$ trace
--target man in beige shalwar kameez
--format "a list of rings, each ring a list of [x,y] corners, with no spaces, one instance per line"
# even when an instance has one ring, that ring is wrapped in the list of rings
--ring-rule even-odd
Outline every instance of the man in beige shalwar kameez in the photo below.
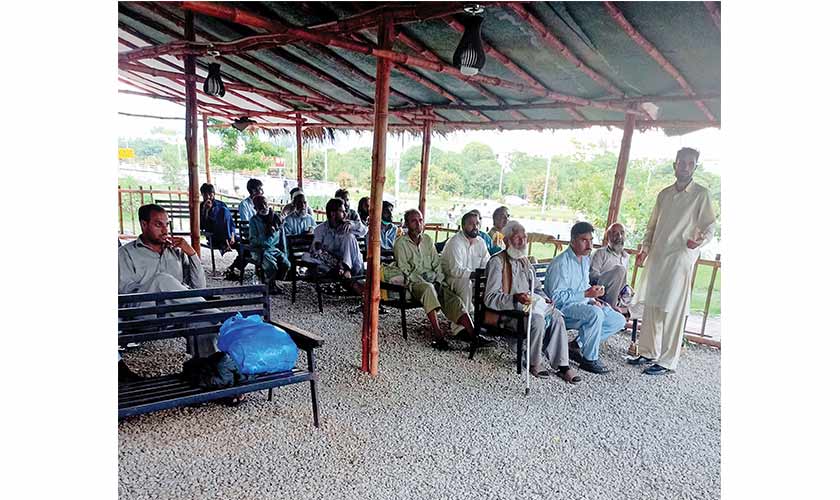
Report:
[[[699,155],[698,151],[688,148],[683,148],[678,151],[674,165],[676,182],[659,193],[648,224],[641,250],[637,257],[637,262],[644,267],[634,301],[643,304],[644,310],[639,345],[639,357],[628,361],[634,365],[652,365],[643,370],[645,374],[655,375],[669,373],[677,368],[684,331],[684,323],[689,310],[691,294],[691,278],[693,267],[700,254],[699,248],[713,238],[716,221],[709,190],[693,181],[693,175]]]

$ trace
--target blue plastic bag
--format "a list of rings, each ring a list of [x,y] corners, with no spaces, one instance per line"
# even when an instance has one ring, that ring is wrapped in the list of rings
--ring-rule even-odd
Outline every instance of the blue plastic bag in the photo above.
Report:
[[[221,351],[228,353],[238,366],[242,373],[248,375],[267,373],[275,373],[291,370],[297,361],[298,350],[296,345],[287,332],[273,325],[264,323],[260,315],[252,315],[246,318],[239,313],[227,319],[221,326],[218,342],[218,346]]]

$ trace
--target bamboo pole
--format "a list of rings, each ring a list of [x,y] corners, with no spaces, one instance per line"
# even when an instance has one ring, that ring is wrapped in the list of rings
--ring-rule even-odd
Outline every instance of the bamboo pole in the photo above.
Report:
[[[122,198],[122,194],[121,187],[122,186],[118,185],[118,204],[119,222],[119,226],[120,234],[124,234],[124,222],[123,215]]]
[[[719,31],[721,28],[721,24],[720,3],[712,1],[703,1],[714,23]]]
[[[185,137],[187,153],[189,188],[190,235],[191,245],[199,256],[201,251],[200,241],[199,214],[199,200],[197,154],[197,103],[196,89],[194,85],[186,85],[186,118]],[[191,41],[195,39],[193,19],[194,15],[192,12],[185,12],[184,38]],[[195,78],[195,56],[187,56],[184,61],[185,79]]]
[[[667,73],[673,77],[684,90],[687,95],[694,96],[696,92],[680,73],[661,53],[656,47],[635,29],[623,15],[616,5],[609,1],[602,2],[608,13],[624,31],[656,61]],[[701,100],[695,100],[695,104],[703,113],[709,121],[716,121],[716,118]]]
[[[297,114],[297,119],[295,124],[296,134],[296,146],[297,168],[297,173],[298,187],[303,188],[303,170],[302,147],[302,124],[300,114]]]
[[[208,184],[212,184],[211,176],[211,172],[209,158],[209,150],[207,120],[207,115],[205,114],[202,119],[203,129],[204,156],[205,163],[206,179]]]
[[[575,106],[569,103],[553,102],[540,103],[495,105],[462,105],[454,104],[432,105],[425,105],[417,107],[403,107],[397,108],[391,111],[412,111],[416,112],[435,111],[465,111],[469,110],[484,111],[506,111],[519,110],[571,108]],[[707,100],[720,100],[720,94],[699,94],[694,96],[676,95],[667,95],[661,96],[651,95],[628,97],[613,99],[599,99],[597,101],[622,106],[646,102],[678,102],[693,101],[698,99]]]
[[[393,61],[379,58],[377,62],[375,105],[375,124],[373,145],[369,225],[370,229],[367,251],[368,255],[365,306],[365,315],[367,319],[363,325],[363,348],[363,370],[367,368],[371,376],[376,377],[378,373],[378,311],[380,299],[380,253],[382,202],[383,192],[386,175],[386,148],[388,128],[388,101],[390,85],[390,77]],[[393,20],[389,17],[384,17],[380,24],[378,36],[379,46],[386,50],[391,49],[394,39],[394,29]],[[367,352],[369,360],[365,363],[365,352]]]
[[[449,121],[444,122],[431,120],[433,127],[440,130],[463,129],[547,129],[569,129],[586,128],[594,126],[615,127],[624,127],[626,122],[622,120],[588,120],[584,121],[566,120],[525,120],[497,121],[485,123],[481,122]],[[643,130],[658,128],[675,128],[698,129],[710,127],[720,127],[720,122],[676,120],[636,120],[636,129]],[[350,124],[338,124],[327,122],[306,122],[303,127],[316,127],[366,129],[373,128],[373,122],[362,122]],[[392,124],[391,127],[397,130],[416,130],[418,125],[410,125]],[[266,129],[272,126],[266,124]]]
[[[626,175],[633,133],[636,125],[636,116],[627,114],[625,118],[625,125],[616,170],[606,225],[605,229],[618,220],[619,213]],[[606,232],[605,230],[604,243],[606,243]]]
[[[423,126],[423,136],[421,162],[420,180],[418,209],[425,219],[427,215],[425,210],[427,198],[427,191],[428,173],[430,154],[431,130],[431,123],[427,120]]]

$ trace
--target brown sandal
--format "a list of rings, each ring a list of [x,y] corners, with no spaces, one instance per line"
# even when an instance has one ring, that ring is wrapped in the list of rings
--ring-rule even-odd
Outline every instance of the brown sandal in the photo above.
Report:
[[[568,369],[564,371],[558,371],[557,373],[564,381],[568,383],[575,384],[580,383],[582,379],[577,375],[576,371],[572,368],[568,366]]]

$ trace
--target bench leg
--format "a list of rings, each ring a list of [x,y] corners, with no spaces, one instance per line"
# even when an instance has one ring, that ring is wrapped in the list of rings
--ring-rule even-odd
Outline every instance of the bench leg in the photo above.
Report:
[[[272,399],[273,392],[273,388],[269,388],[268,393],[268,401],[271,401]]]
[[[407,341],[407,330],[406,309],[404,304],[400,306],[401,314],[401,323],[404,340],[405,338]]]
[[[310,383],[313,414],[314,424],[316,428],[319,427],[319,407],[317,385],[317,380],[311,380]],[[316,365],[313,351],[310,348],[307,352],[307,356],[310,374],[316,372]]]
[[[292,271],[292,285],[291,298],[291,302],[294,303],[296,298],[297,284],[297,271],[296,267],[293,267],[291,271]]]
[[[316,281],[315,284],[316,291],[318,302],[319,313],[323,313],[322,292],[321,287],[321,283],[318,281]]]
[[[471,341],[469,354],[468,359],[472,360],[474,357],[477,350],[477,337],[479,333],[480,332],[477,328],[475,332],[476,338]]]
[[[211,259],[212,273],[215,277],[216,269],[215,264],[215,260],[214,256],[215,256],[214,252],[212,248],[210,248],[209,251],[211,255]]]

